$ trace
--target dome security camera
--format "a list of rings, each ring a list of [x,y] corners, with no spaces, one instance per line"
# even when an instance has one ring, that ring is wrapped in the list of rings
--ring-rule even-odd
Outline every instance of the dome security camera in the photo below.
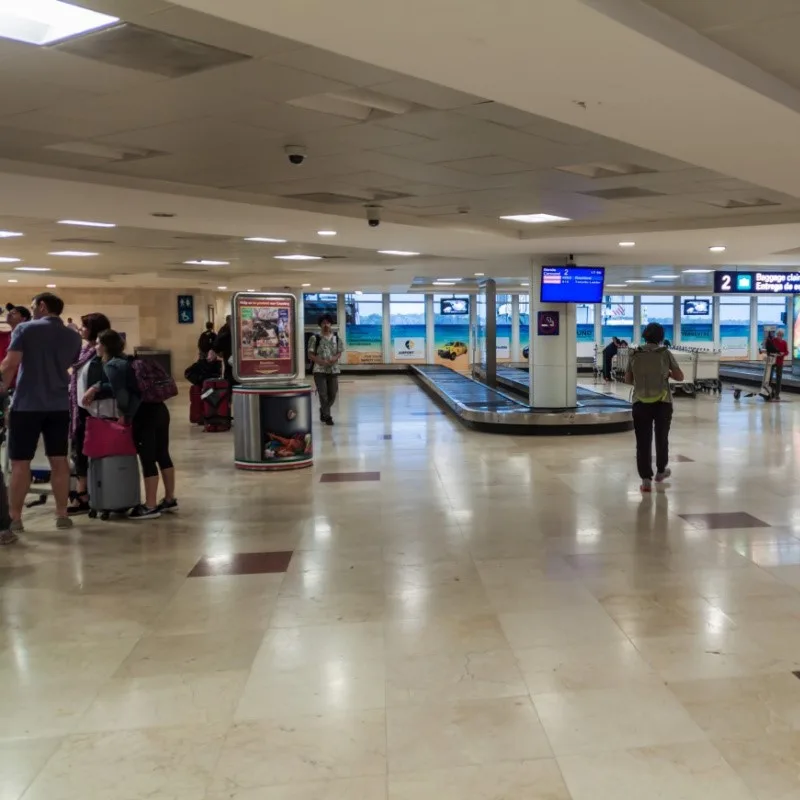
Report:
[[[379,205],[366,205],[365,208],[368,225],[372,228],[379,227],[381,220],[381,213],[382,207]]]
[[[299,165],[303,164],[306,158],[306,148],[301,145],[287,145],[283,148],[289,161],[293,165]]]

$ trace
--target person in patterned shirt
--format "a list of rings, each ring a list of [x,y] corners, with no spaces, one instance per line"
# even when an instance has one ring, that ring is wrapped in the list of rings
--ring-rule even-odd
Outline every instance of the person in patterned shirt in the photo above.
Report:
[[[328,425],[334,424],[331,414],[331,408],[336,398],[338,391],[338,376],[340,372],[339,364],[343,351],[343,346],[337,334],[332,330],[333,320],[330,315],[324,314],[319,320],[320,334],[312,336],[309,340],[308,349],[308,356],[313,365],[313,375],[319,397],[321,421]]]

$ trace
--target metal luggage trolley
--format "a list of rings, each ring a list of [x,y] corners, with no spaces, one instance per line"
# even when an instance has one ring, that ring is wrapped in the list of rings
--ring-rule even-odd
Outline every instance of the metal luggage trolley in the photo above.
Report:
[[[768,402],[774,399],[774,391],[771,384],[772,372],[777,359],[776,355],[768,354],[765,357],[761,386],[757,388],[751,385],[739,384],[733,384],[732,388],[734,399],[739,400],[744,392],[745,397],[752,397],[757,395],[766,402]]]
[[[670,349],[684,375],[683,381],[670,381],[673,393],[681,392],[687,396],[695,397],[698,392],[713,393],[721,393],[721,383],[719,375],[720,361],[720,351],[701,348],[695,348],[678,346]]]
[[[628,347],[620,347],[617,352],[612,361],[612,377],[618,381],[623,381],[627,372],[629,364],[630,354],[634,348]]]

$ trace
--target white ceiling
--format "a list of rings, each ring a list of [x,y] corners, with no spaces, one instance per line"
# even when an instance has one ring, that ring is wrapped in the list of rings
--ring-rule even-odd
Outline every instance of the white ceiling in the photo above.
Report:
[[[39,262],[60,230],[52,221],[62,217],[112,218],[121,226],[98,259],[59,265],[65,281],[113,280],[127,285],[246,284],[266,285],[329,284],[338,289],[403,287],[419,276],[487,274],[525,276],[530,255],[575,254],[624,269],[623,278],[647,273],[642,264],[799,264],[800,230],[800,178],[781,161],[800,133],[792,88],[742,61],[696,33],[716,31],[724,8],[737,29],[782,15],[780,0],[760,4],[763,13],[754,21],[749,0],[651,0],[507,0],[502,9],[478,5],[454,8],[445,0],[409,0],[405,5],[374,0],[366,17],[361,2],[281,4],[231,0],[223,6],[213,0],[83,0],[79,3],[155,30],[243,54],[248,59],[179,78],[113,65],[49,49],[0,40],[0,227],[13,227],[15,216],[29,235],[15,242],[26,259]],[[406,101],[410,110],[400,115],[375,114],[367,121],[308,109],[324,94],[366,92],[388,102]],[[344,256],[320,262],[276,262],[271,246],[241,246],[247,235],[286,237],[290,250]],[[153,151],[148,157],[117,161],[53,149],[77,144]],[[562,225],[527,226],[498,220],[500,214],[544,212],[573,218]],[[221,274],[176,272],[174,262],[196,257],[232,260]],[[593,178],[568,170],[592,164],[634,165],[638,174]],[[377,230],[365,226],[363,203],[378,201],[385,221]],[[303,143],[309,155],[302,167],[289,165],[282,148]],[[377,249],[408,249],[423,255],[388,265]],[[198,247],[176,234],[221,236]],[[611,190],[643,195],[609,199],[590,194]],[[315,235],[323,227],[339,230],[334,244]],[[348,196],[350,203],[321,202],[320,194]],[[771,205],[748,208],[721,208],[757,200]],[[726,244],[724,257],[708,253],[709,244]],[[636,249],[622,252],[618,241],[635,239]],[[740,84],[720,70],[736,66]],[[168,220],[150,216],[158,210],[176,214]]]

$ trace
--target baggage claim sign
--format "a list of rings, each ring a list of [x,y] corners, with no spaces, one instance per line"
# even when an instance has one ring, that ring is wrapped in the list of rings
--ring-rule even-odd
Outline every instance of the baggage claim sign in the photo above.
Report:
[[[714,271],[714,294],[800,294],[800,272],[771,272],[749,271],[738,272],[726,271]]]

